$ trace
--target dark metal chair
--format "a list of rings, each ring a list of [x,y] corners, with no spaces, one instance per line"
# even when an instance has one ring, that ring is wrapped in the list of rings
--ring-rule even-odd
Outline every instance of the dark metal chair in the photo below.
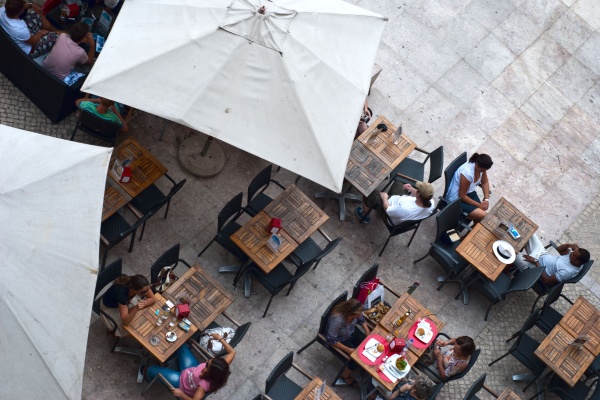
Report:
[[[298,267],[303,264],[315,259],[315,263],[313,269],[316,269],[322,259],[336,248],[343,238],[341,237],[332,240],[322,232],[320,232],[324,235],[328,242],[325,248],[321,249],[310,237],[299,246],[295,250],[289,257],[289,260]]]
[[[435,239],[426,255],[414,261],[415,264],[430,256],[444,269],[446,276],[439,276],[437,280],[439,284],[438,291],[447,283],[458,283],[463,290],[466,287],[466,277],[461,277],[466,268],[469,264],[464,258],[457,253],[455,249],[460,244],[460,240],[452,243],[447,239],[446,232],[452,229],[457,229],[461,223],[461,205],[459,198],[442,209],[436,216],[437,230]],[[463,303],[468,304],[468,291],[463,291]]]
[[[114,147],[117,137],[122,125],[111,122],[101,118],[85,110],[80,110],[80,113],[70,139],[72,142],[78,130],[80,130],[94,137],[110,143],[111,147]]]
[[[249,264],[248,271],[256,280],[264,286],[271,295],[266,308],[263,314],[263,318],[265,317],[271,304],[273,297],[282,291],[285,287],[290,286],[286,295],[289,295],[291,291],[297,282],[314,264],[315,260],[311,260],[308,262],[303,264],[297,268],[294,274],[290,273],[286,267],[281,263],[276,266],[273,270],[266,274],[253,262]]]
[[[557,311],[550,306],[561,297],[561,292],[565,284],[561,283],[553,288],[545,299],[540,311],[539,317],[535,324],[540,330],[546,334],[549,334],[552,329],[559,323],[563,316],[560,312]],[[506,342],[508,342],[519,336],[520,331],[513,334]],[[571,304],[571,302],[567,299]]]
[[[198,255],[199,258],[208,248],[215,241],[238,259],[242,263],[247,260],[247,256],[230,240],[230,236],[242,227],[236,222],[236,221],[243,211],[242,206],[243,193],[240,192],[229,201],[219,213],[218,216],[217,234],[201,251]]]
[[[447,198],[449,188],[453,178],[456,172],[461,165],[465,164],[468,160],[466,152],[463,152],[448,165],[444,171],[444,175],[445,183],[443,196],[439,198],[438,209],[442,209],[450,203]]]
[[[180,250],[180,244],[178,243],[169,249],[160,256],[154,263],[151,267],[150,272],[150,282],[153,284],[158,281],[158,275],[164,267],[172,266],[172,272],[180,262],[189,268],[191,268],[191,265],[183,259],[179,258]]]
[[[421,222],[431,217],[436,214],[437,210],[434,210],[434,212],[428,216],[420,220],[410,221],[404,221],[399,224],[394,225],[387,214],[383,221],[385,225],[389,232],[389,235],[382,249],[379,254],[379,257],[381,257],[391,238],[400,234],[408,232],[413,231],[413,233],[407,245],[409,247],[420,226]]]
[[[269,165],[258,174],[251,182],[248,188],[248,202],[244,210],[249,216],[254,216],[267,206],[272,200],[269,196],[263,193],[272,182],[284,190],[285,190],[285,187],[275,180],[271,179],[272,165]]]
[[[600,400],[600,386],[596,378],[589,386],[584,382],[580,381],[573,387],[568,386],[563,380],[556,376],[554,376],[547,385],[546,388],[563,400],[580,400],[584,399],[591,400]],[[595,389],[590,397],[587,397],[591,391],[595,384]]]
[[[485,373],[477,379],[471,386],[468,391],[463,400],[481,400],[477,395],[478,391],[479,392],[483,389],[489,393],[495,398],[500,396],[494,392],[484,384],[487,374]]]
[[[313,378],[305,372],[303,370],[293,363],[293,352],[289,352],[275,367],[270,374],[266,381],[265,390],[266,395],[273,399],[280,400],[294,400],[299,393],[303,391],[303,387],[297,384],[285,375],[292,367],[294,368],[310,380]]]
[[[141,225],[145,223],[146,219],[150,217],[152,213],[147,214],[133,224],[131,225],[120,213],[116,213],[111,216],[101,223],[100,239],[104,248],[104,252],[101,264],[100,271],[104,268],[109,250],[114,247],[129,236],[131,236],[129,248],[129,254],[133,250],[137,228]]]
[[[523,390],[524,391],[539,378],[546,367],[543,361],[536,357],[534,353],[539,346],[541,344],[526,333],[526,332],[533,328],[539,316],[541,310],[537,310],[526,319],[522,327],[516,340],[508,351],[508,352],[491,362],[489,365],[490,366],[509,355],[514,357],[522,364],[531,371],[533,375],[514,375],[512,380],[519,381],[531,381]]]
[[[161,190],[154,184],[151,185],[132,200],[129,204],[130,208],[138,218],[140,218],[151,212],[156,213],[161,208],[166,205],[164,219],[167,218],[171,200],[183,187],[186,182],[186,178],[176,184],[176,181],[167,174],[165,176],[173,185],[167,195],[163,194]],[[144,221],[139,239],[141,242],[146,225]]]
[[[335,299],[327,308],[321,316],[320,323],[317,334],[312,340],[297,351],[298,355],[314,343],[317,342],[325,348],[344,364],[333,380],[333,387],[337,382],[346,366],[350,360],[350,357],[339,349],[328,345],[325,337],[328,319],[331,312],[336,305],[347,300],[348,292],[345,291]]]
[[[418,181],[424,181],[424,177],[425,167],[428,161],[430,165],[429,176],[427,182],[432,183],[441,177],[443,168],[444,158],[443,146],[441,146],[431,152],[426,151],[417,147],[415,150],[427,155],[424,161],[420,162],[406,157],[390,174],[390,179],[384,188],[385,191],[393,182],[398,181],[405,183],[409,183],[413,185]]]
[[[537,282],[544,270],[543,268],[531,268],[520,273],[512,279],[502,272],[495,281],[491,281],[477,273],[477,276],[463,289],[454,297],[457,299],[463,291],[467,290],[472,285],[479,292],[486,297],[490,304],[486,312],[484,319],[486,322],[489,313],[493,305],[505,300],[507,294],[519,291],[528,291]]]
[[[236,326],[234,337],[229,341],[229,345],[234,348],[239,344],[248,332],[251,325],[251,321],[241,325],[237,321],[233,320],[230,316],[223,312],[222,315],[229,320],[232,324]],[[214,321],[208,326],[205,330],[219,328],[222,326],[215,321]],[[203,333],[199,331],[192,336],[193,341],[198,342]],[[221,352],[215,354],[214,357],[221,357],[226,355],[227,353],[224,348]],[[208,358],[213,356],[200,346],[199,348]]]

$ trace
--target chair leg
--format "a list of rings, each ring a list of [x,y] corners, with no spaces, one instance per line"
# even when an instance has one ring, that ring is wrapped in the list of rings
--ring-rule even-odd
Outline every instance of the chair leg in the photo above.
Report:
[[[408,243],[407,247],[410,247],[410,245],[412,242],[419,228],[420,224],[421,223],[419,223],[413,233]]]
[[[317,266],[319,265],[321,260],[318,260],[315,264],[313,268],[313,270],[316,270]]]
[[[520,332],[517,332],[513,334],[510,338],[506,340],[506,344],[507,343],[518,337]]]
[[[77,126],[73,131],[71,136],[70,141],[73,141],[77,131]]]
[[[305,350],[313,344],[317,339],[315,338],[312,340],[307,344],[297,351],[296,353],[299,354]]]
[[[275,295],[271,295],[271,296],[268,303],[263,315],[263,319],[265,317],[270,306],[273,298],[274,296]]]
[[[201,251],[198,255],[199,258],[208,248],[216,239],[216,237],[212,239]]]
[[[136,231],[135,229],[132,233],[131,238],[130,245],[128,251],[130,253],[132,253],[135,241]]]
[[[415,264],[423,260],[429,256],[430,254],[430,252],[427,253],[427,254],[420,258],[414,261],[414,265]]]
[[[491,366],[502,359],[509,355],[511,353],[508,353],[504,354],[504,355],[500,357],[488,364],[488,366]]]
[[[383,247],[378,256],[381,257],[384,251],[387,246],[388,243],[392,236],[390,235],[389,235]]]
[[[141,241],[145,230],[146,221],[145,221],[142,226],[142,228],[140,236],[139,241]]]
[[[490,304],[486,312],[484,319],[484,321],[487,321],[488,316],[491,309],[494,304],[492,304],[494,303]]]
[[[159,376],[159,374],[157,374],[146,386],[139,395],[144,396],[147,390],[158,380]]]
[[[532,306],[531,313],[533,313],[533,311],[534,311],[537,304],[537,303],[542,296],[543,295],[539,295],[535,300]]]
[[[104,250],[104,252],[101,265],[101,269],[100,273],[104,268],[106,263],[107,257],[107,256],[109,249],[107,245]]]
[[[167,202],[165,214],[164,219],[168,218],[167,217],[170,205],[170,198],[168,202]]]

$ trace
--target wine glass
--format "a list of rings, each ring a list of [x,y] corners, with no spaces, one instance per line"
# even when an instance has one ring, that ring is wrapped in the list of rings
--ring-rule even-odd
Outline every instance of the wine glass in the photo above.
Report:
[[[88,8],[89,4],[88,2],[84,0],[81,6],[81,11],[84,16],[86,15]]]

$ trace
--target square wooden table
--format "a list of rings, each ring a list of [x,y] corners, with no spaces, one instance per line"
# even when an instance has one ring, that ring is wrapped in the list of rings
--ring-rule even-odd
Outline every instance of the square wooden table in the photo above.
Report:
[[[402,135],[398,144],[394,145],[392,140],[392,136],[397,127],[383,116],[380,116],[354,141],[348,162],[345,177],[349,182],[365,196],[369,195],[388,175],[401,162],[416,148],[416,144],[405,135]],[[381,123],[387,124],[388,130],[382,133],[371,143],[367,142],[372,133],[377,130],[376,126]]]
[[[565,382],[571,387],[575,385],[593,361],[600,353],[598,329],[599,330],[600,312],[588,301],[581,295],[570,309],[536,350],[535,354]],[[580,335],[586,335],[591,338],[580,349],[568,345]]]
[[[177,326],[171,327],[170,325],[173,315],[171,316],[159,326],[156,324],[158,317],[156,313],[157,309],[162,311],[162,306],[166,303],[166,299],[160,294],[155,294],[156,301],[153,305],[138,313],[133,321],[128,325],[124,325],[124,329],[130,333],[150,354],[162,363],[166,362],[176,351],[180,347],[199,329],[193,324],[187,333]],[[170,331],[177,333],[177,340],[174,342],[167,341],[166,334]],[[158,345],[151,345],[150,340],[155,336],[159,339]]]
[[[108,168],[107,183],[105,190],[102,218],[102,222],[108,218],[131,201],[137,195],[154,183],[167,172],[167,169],[143,146],[133,137],[129,137],[114,149]],[[113,175],[112,168],[114,162],[117,157],[121,161],[131,159],[132,175],[130,182],[126,183],[121,183],[118,178]]]
[[[493,243],[499,239],[504,240],[511,244],[518,253],[539,227],[534,223],[503,197],[502,197],[488,213],[481,223],[476,225],[471,232],[463,238],[456,251],[480,272],[483,276],[494,282],[506,266],[494,254],[492,248]],[[512,222],[521,236],[518,240],[513,239],[508,233],[498,229],[497,227],[500,221]]]
[[[203,270],[199,264],[195,264],[162,294],[176,305],[183,296],[189,299],[190,314],[187,318],[201,330],[205,329],[222,313],[232,304],[235,299],[233,295],[226,290],[211,276],[207,272]]]
[[[521,400],[521,398],[513,391],[509,388],[508,388],[504,390],[497,399],[498,400]]]
[[[300,394],[295,397],[295,400],[315,400],[316,392],[319,387],[324,383],[319,377],[315,377],[303,390]],[[323,394],[320,399],[323,400],[341,400],[341,398],[336,394],[333,391],[329,386],[326,386]]]

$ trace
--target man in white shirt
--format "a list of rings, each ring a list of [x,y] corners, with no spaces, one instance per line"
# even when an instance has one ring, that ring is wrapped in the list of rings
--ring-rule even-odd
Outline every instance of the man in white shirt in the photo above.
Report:
[[[521,271],[525,269],[536,267],[544,267],[544,271],[539,279],[545,284],[551,285],[571,279],[579,273],[581,266],[590,260],[590,254],[587,250],[579,248],[577,244],[563,244],[556,249],[561,256],[555,256],[549,255],[539,238],[534,234],[528,242],[525,247],[526,254],[518,253],[513,264]]]
[[[434,189],[430,183],[416,182],[416,187],[406,184],[402,186],[399,182],[395,182],[390,192],[391,196],[384,192],[374,191],[369,197],[365,198],[363,207],[357,207],[356,214],[363,223],[370,223],[370,216],[367,215],[371,209],[377,206],[381,209],[384,215],[382,217],[388,216],[393,224],[397,225],[405,221],[411,221],[424,219],[433,213],[435,206],[433,199]],[[409,195],[399,195],[406,191]]]

